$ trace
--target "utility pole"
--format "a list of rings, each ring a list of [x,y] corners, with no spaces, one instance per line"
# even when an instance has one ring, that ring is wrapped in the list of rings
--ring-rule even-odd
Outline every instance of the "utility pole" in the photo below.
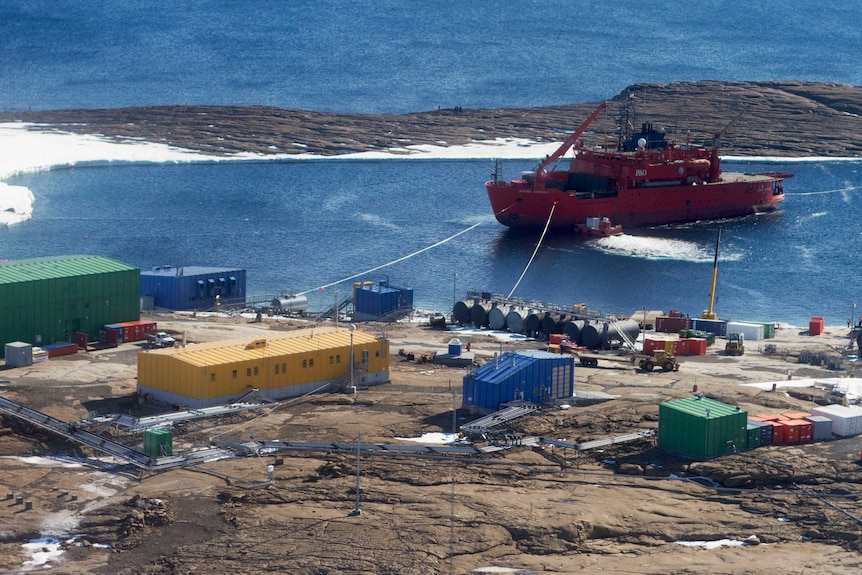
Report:
[[[356,438],[357,443],[356,452],[357,456],[356,463],[356,477],[355,500],[355,505],[353,510],[349,515],[349,517],[354,517],[361,516],[360,501],[360,444],[361,434],[358,434]]]

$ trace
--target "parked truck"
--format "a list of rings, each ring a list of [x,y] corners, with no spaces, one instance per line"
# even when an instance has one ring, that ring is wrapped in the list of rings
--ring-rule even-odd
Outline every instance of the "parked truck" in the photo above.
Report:
[[[638,369],[645,372],[651,372],[657,367],[666,372],[679,370],[679,364],[674,355],[664,350],[657,350],[649,354],[644,353],[616,354],[610,354],[592,353],[580,351],[574,351],[573,353],[581,365],[587,367],[597,367],[600,361],[609,362],[622,363],[635,366]]]
[[[160,331],[155,333],[147,334],[147,341],[150,347],[157,347],[161,348],[166,347],[172,347],[176,345],[176,340],[164,331]]]

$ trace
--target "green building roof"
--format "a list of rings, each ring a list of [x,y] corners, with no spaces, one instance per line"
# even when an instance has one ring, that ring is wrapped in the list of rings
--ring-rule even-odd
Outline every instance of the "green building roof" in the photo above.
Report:
[[[138,270],[138,268],[103,256],[83,255],[69,255],[26,259],[4,262],[0,262],[0,284],[9,284],[41,280],[83,276],[96,274]]]
[[[671,400],[663,403],[662,407],[673,409],[687,414],[693,416],[707,419],[721,417],[738,414],[740,411],[736,406],[732,406],[709,398],[695,396],[693,397]]]

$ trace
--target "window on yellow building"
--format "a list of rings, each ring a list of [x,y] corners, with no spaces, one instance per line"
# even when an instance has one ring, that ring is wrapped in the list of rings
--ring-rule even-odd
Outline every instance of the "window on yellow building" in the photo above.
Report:
[[[281,365],[282,373],[286,373],[286,363],[282,363]]]
[[[211,376],[211,382],[215,382],[216,378],[216,374],[214,373],[212,373]]]
[[[336,355],[336,363],[340,363],[340,355]]]
[[[334,363],[334,356],[329,356],[329,363],[332,364]]]
[[[233,370],[232,372],[232,376],[234,379],[237,378],[238,374],[237,370]]]
[[[302,368],[306,368],[307,366],[307,360],[303,359],[302,362]]]
[[[313,367],[314,366],[314,362],[313,358],[311,359],[309,359],[309,367]]]
[[[275,366],[275,374],[279,374],[279,371],[280,365],[276,363]]]
[[[247,377],[250,377],[251,375],[251,368],[247,368]]]
[[[259,375],[258,374],[258,367],[254,367],[253,371],[255,376]]]

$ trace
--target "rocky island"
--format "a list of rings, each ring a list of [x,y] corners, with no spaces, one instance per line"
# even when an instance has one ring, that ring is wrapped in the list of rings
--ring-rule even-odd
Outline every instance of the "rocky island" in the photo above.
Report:
[[[132,139],[160,143],[217,155],[230,155],[239,153],[274,154],[310,153],[325,156],[371,151],[393,151],[413,145],[435,145],[452,146],[499,138],[522,138],[538,142],[557,142],[574,129],[596,108],[596,102],[532,108],[475,109],[458,107],[403,114],[354,114],[293,110],[261,106],[174,105],[108,109],[80,109],[0,113],[0,122],[22,121],[35,124],[33,128],[99,135],[120,141]],[[735,156],[838,157],[862,157],[862,87],[845,84],[795,81],[755,81],[739,82],[701,81],[664,84],[633,84],[611,99],[610,112],[601,116],[592,126],[597,134],[614,134],[616,109],[629,97],[635,98],[637,121],[650,121],[678,142],[706,142],[740,116],[722,139],[722,154]]]

